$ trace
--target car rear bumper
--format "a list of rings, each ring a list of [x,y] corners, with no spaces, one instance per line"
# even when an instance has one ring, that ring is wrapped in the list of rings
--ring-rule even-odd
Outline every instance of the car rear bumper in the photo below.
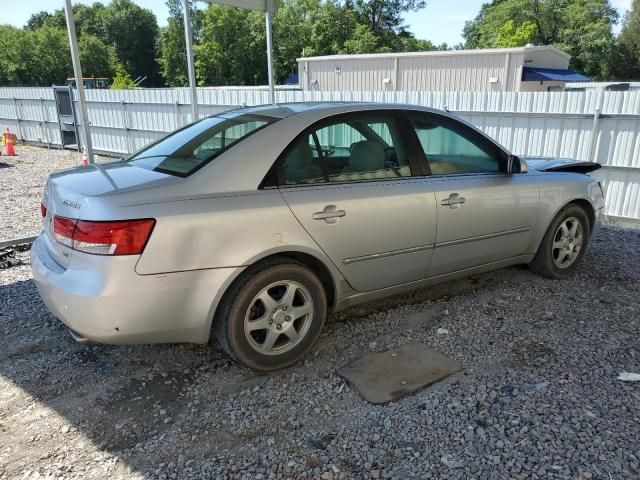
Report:
[[[51,240],[43,234],[36,239],[31,252],[31,265],[34,281],[41,297],[51,312],[73,331],[76,337],[102,343],[119,344],[192,342],[205,343],[209,339],[210,324],[216,306],[226,288],[241,271],[242,267],[212,269],[149,275],[137,275],[134,269],[139,256],[119,256],[113,257],[93,255],[75,252],[67,268],[61,267],[50,254]]]

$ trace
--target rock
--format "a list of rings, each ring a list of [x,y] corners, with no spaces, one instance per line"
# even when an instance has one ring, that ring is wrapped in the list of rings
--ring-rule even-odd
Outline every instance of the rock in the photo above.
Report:
[[[319,456],[313,453],[308,456],[306,461],[307,465],[308,466],[314,468],[321,468],[326,462],[322,460]]]
[[[444,456],[440,459],[443,464],[452,469],[459,469],[464,468],[465,464],[463,461],[456,460],[447,456]]]
[[[336,435],[329,433],[325,433],[318,436],[309,439],[309,444],[315,448],[322,449],[322,450],[326,449]]]

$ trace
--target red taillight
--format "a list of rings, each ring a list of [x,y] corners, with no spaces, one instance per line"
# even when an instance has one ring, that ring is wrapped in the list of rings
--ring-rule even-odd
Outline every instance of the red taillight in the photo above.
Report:
[[[149,219],[118,221],[96,221],[76,220],[55,216],[54,221],[54,232],[56,240],[76,250],[88,253],[104,255],[123,255],[140,254],[144,249],[155,224],[155,219]]]
[[[41,208],[41,213],[43,218],[47,216],[46,215],[47,210],[45,205],[42,201],[40,206]]]
[[[76,220],[70,219],[63,217],[55,216],[53,224],[54,235],[56,240],[61,243],[72,248],[73,248],[73,235],[75,227]]]

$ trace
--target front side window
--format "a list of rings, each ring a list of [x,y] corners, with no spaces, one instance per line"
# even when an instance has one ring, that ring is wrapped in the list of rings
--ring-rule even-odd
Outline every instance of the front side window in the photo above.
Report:
[[[411,114],[410,119],[428,162],[432,175],[483,173],[496,173],[502,171],[503,158],[497,148],[478,138],[470,128],[463,124],[443,119],[435,115],[429,115]]]
[[[372,116],[371,118],[359,116],[351,119],[345,119],[324,125],[301,136],[287,151],[282,162],[284,183],[289,185],[334,182],[344,182],[388,179],[411,176],[409,164],[393,120],[389,118]]]
[[[224,114],[220,116],[207,118],[194,123],[167,136],[129,157],[126,161],[138,167],[178,176],[185,177],[190,175],[230,147],[254,132],[278,120],[277,118],[251,114]]]

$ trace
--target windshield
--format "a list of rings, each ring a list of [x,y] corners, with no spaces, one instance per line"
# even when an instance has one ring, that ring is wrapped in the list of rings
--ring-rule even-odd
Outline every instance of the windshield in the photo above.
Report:
[[[232,116],[228,114],[225,116],[219,116],[207,118],[194,123],[171,134],[152,144],[128,158],[126,162],[138,167],[182,177],[188,176],[204,166],[228,148],[260,129],[278,120],[278,118],[251,114],[241,114]]]

